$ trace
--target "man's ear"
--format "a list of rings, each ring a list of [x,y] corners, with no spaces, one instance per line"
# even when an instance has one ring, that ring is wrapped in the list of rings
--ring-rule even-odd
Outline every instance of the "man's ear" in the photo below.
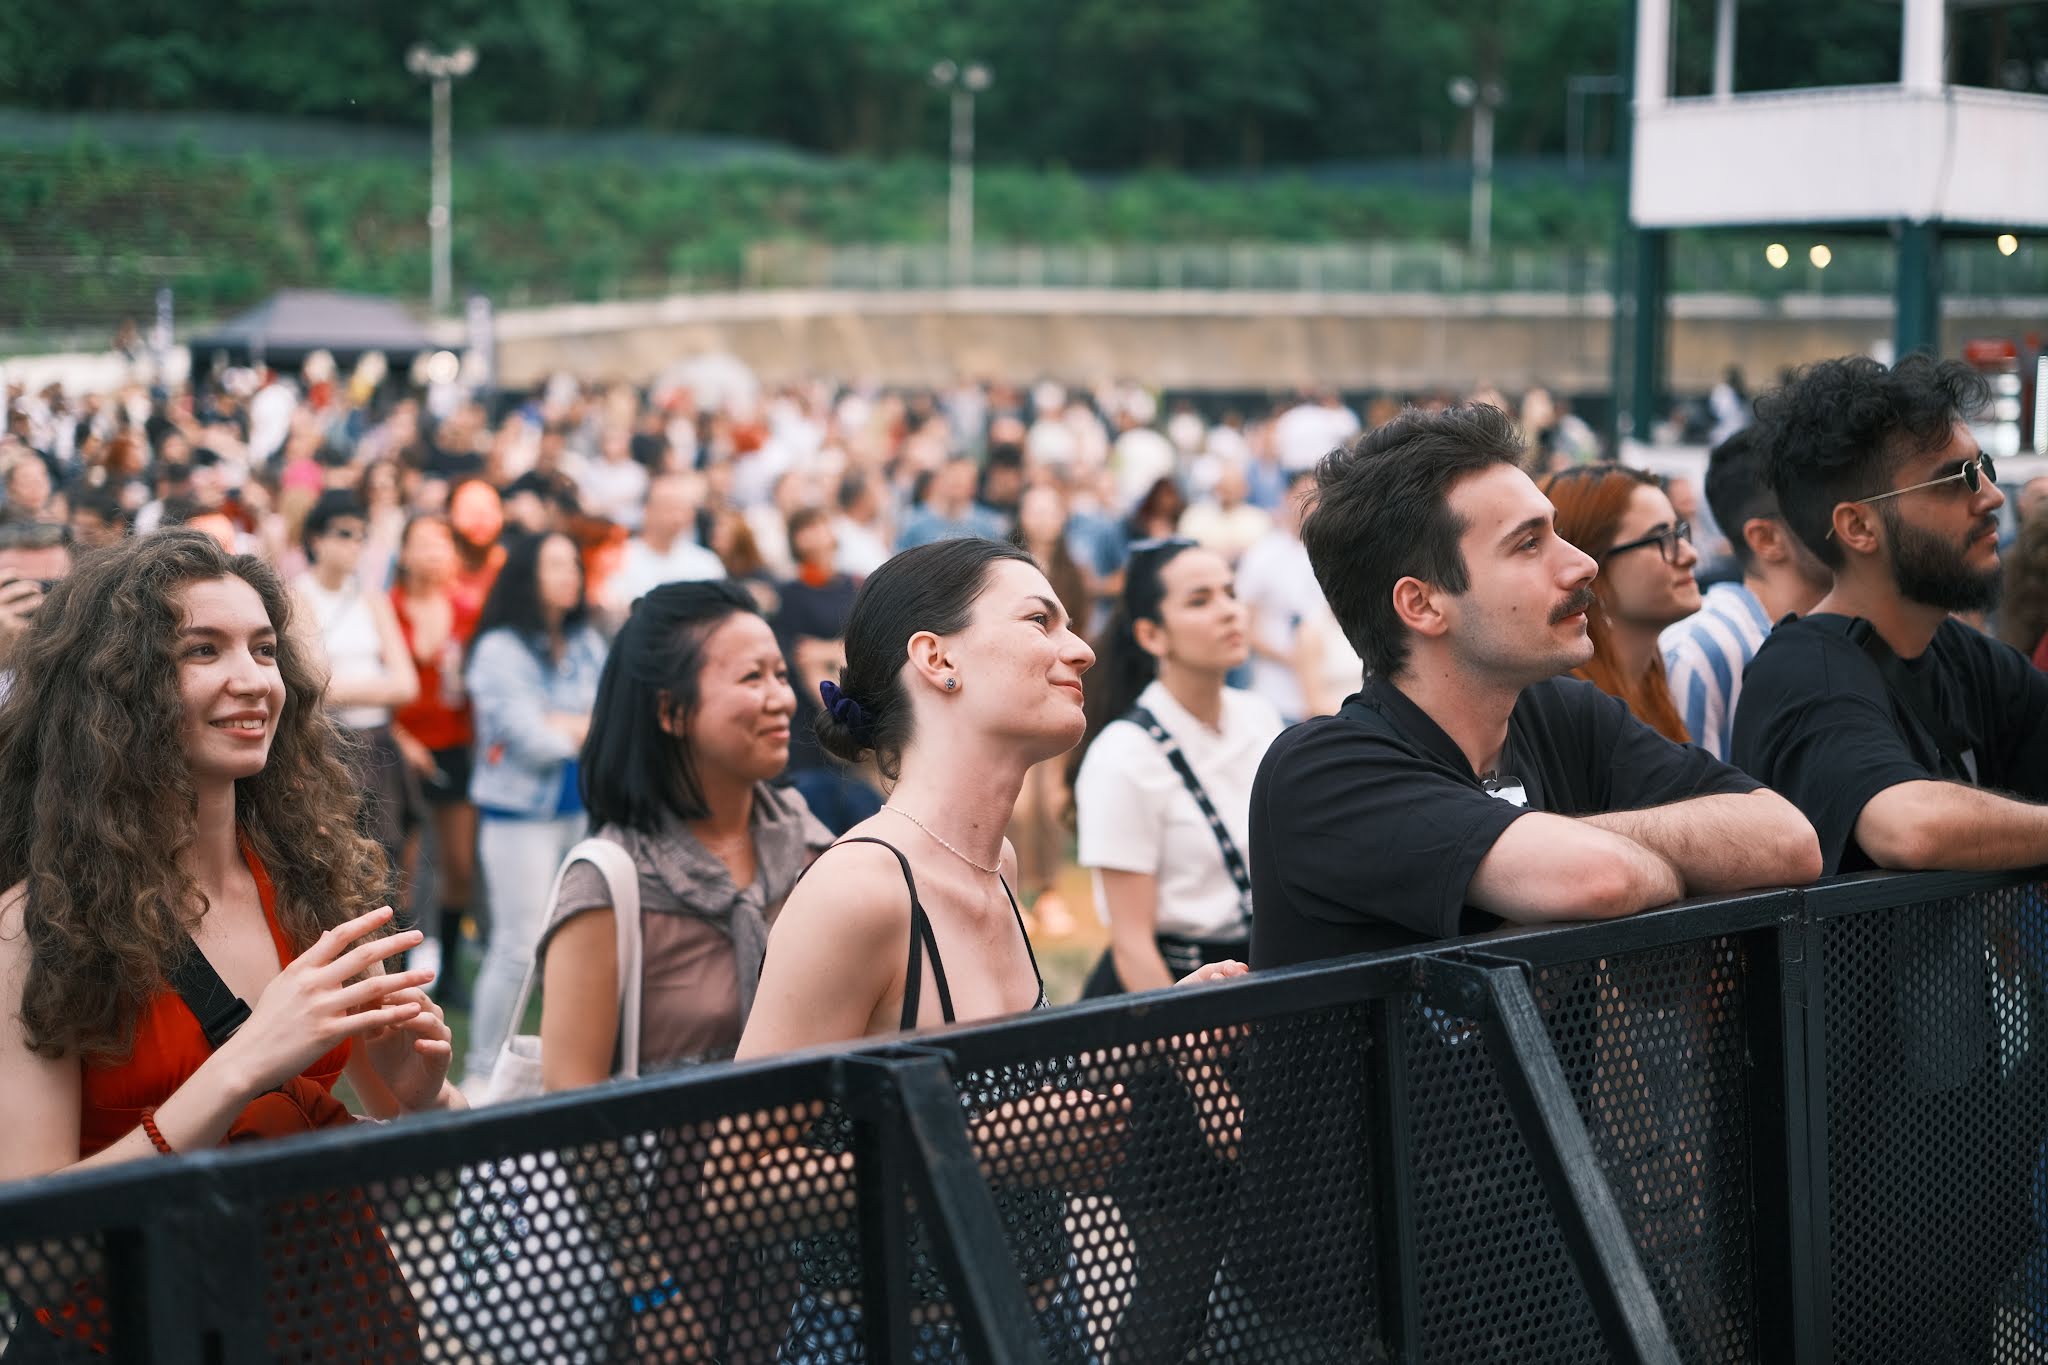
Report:
[[[1439,589],[1413,576],[1407,576],[1397,581],[1391,592],[1392,605],[1402,624],[1415,633],[1430,638],[1440,637],[1449,629],[1449,623],[1441,602]]]
[[[1882,519],[1874,509],[1860,502],[1839,502],[1832,510],[1831,519],[1835,541],[1847,550],[1862,554],[1875,554],[1883,541],[1880,526]]]
[[[1740,533],[1753,559],[1759,562],[1773,565],[1787,562],[1791,556],[1791,547],[1787,540],[1791,533],[1784,523],[1773,517],[1752,517],[1743,522]]]

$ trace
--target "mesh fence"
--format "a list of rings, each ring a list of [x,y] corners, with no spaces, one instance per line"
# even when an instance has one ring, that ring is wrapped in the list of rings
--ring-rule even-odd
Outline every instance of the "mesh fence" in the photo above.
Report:
[[[1828,1278],[1835,1359],[1868,1363],[2048,1362],[2048,1210],[2043,1161],[2048,1129],[2048,926],[2039,889],[2027,885],[1920,906],[1851,915],[1822,921],[1826,968],[1824,1037],[1829,1237]]]
[[[917,1049],[924,1088],[913,1095],[901,1050],[669,1076],[534,1105],[126,1168],[0,1190],[0,1342],[5,1363],[100,1360],[470,1362],[1057,1362],[1600,1362],[1613,1358],[1554,1200],[1507,1098],[1483,1022],[1438,1008],[1412,955],[1145,1002],[1107,1004],[944,1035]],[[1622,941],[1604,927],[1574,928],[1519,948],[1526,983],[1592,1153],[1679,1360],[1706,1365],[1776,1358],[1865,1364],[2047,1361],[2048,906],[2018,886],[1892,908],[1688,922]],[[1804,1003],[1780,956],[1818,958],[1817,1033],[1773,1031]],[[1816,1329],[1787,1329],[1786,1302],[1805,1294],[1820,1310]],[[1778,1051],[1811,1058],[1810,1093],[1774,1090],[1798,1077]],[[1798,1172],[1791,1148],[1816,1154],[1811,1185]]]
[[[1540,968],[1533,987],[1575,1102],[1682,1358],[1689,1362],[1745,1362],[1755,1358],[1742,952],[1734,939],[1717,940]],[[1403,1014],[1416,1138],[1414,1193],[1422,1298],[1422,1359],[1452,1365],[1529,1361],[1602,1362],[1610,1356],[1539,1175],[1507,1105],[1478,1023],[1412,1003]]]

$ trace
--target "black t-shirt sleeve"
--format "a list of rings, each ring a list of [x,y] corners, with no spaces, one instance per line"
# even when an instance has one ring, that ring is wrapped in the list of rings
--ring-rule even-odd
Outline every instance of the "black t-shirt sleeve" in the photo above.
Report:
[[[1634,716],[1622,701],[1595,688],[1574,689],[1580,703],[1591,712],[1582,722],[1596,738],[1592,752],[1606,755],[1605,792],[1597,811],[1638,810],[1701,796],[1748,793],[1762,784],[1695,745],[1675,743]]]
[[[1314,731],[1275,746],[1259,777],[1267,834],[1268,871],[1293,910],[1306,918],[1339,925],[1373,921],[1394,924],[1428,937],[1455,937],[1472,875],[1504,830],[1524,811],[1444,772],[1442,767],[1361,725],[1335,721],[1314,723]]]
[[[1746,771],[1791,801],[1813,825],[1821,843],[1825,876],[1837,873],[1854,841],[1855,826],[1864,807],[1879,793],[1902,782],[1939,779],[1916,757],[1896,721],[1882,680],[1859,652],[1849,655],[1820,638],[1769,639],[1746,672],[1738,707],[1734,757]]]

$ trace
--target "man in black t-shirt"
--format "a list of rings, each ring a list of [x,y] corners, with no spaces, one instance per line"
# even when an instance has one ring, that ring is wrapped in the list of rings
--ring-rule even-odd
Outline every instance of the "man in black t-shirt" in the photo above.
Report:
[[[1509,417],[1480,404],[1437,415],[1411,411],[1324,460],[1303,535],[1317,578],[1369,675],[1336,715],[1291,728],[1268,750],[1252,794],[1253,967],[1271,967],[1452,936],[1502,923],[1620,916],[1686,896],[1811,881],[1820,865],[1813,832],[1787,802],[1697,748],[1669,743],[1592,685],[1558,676],[1592,657],[1586,622],[1597,564],[1555,534],[1553,507],[1522,470],[1523,445]]]
[[[1954,620],[1951,612],[1990,609],[2001,587],[1997,510],[2005,500],[1965,419],[1989,400],[1985,381],[1965,364],[1915,355],[1890,369],[1863,357],[1824,362],[1759,402],[1759,441],[1787,524],[1834,572],[1834,587],[1807,618],[1779,623],[1749,666],[1736,716],[1732,756],[1742,768],[1791,798],[1817,827],[1829,873],[1872,869],[2005,869],[2048,863],[2048,794],[2048,680],[2016,651]]]
[[[1746,671],[1733,734],[1734,760],[1796,802],[1817,827],[1829,871],[2027,868],[2048,857],[2048,682],[2016,651],[1954,620],[1950,613],[1992,607],[2000,585],[1996,511],[2004,500],[1966,419],[1989,399],[1986,382],[1966,365],[1915,354],[1889,369],[1863,356],[1820,363],[1758,402],[1758,439],[1787,524],[1834,572],[1834,586],[1807,617],[1778,623]],[[2039,952],[2027,948],[2039,908],[1941,906],[1831,921],[1817,1012],[1828,1032],[1830,1130],[1857,1134],[1827,1165],[1836,1283],[1862,1283],[1895,1299],[1885,1314],[1837,1314],[1834,1330],[1839,1359],[1991,1360],[2003,1284],[2035,1244],[2036,1135],[2048,1121],[2048,1054],[2017,1025],[2043,986]]]

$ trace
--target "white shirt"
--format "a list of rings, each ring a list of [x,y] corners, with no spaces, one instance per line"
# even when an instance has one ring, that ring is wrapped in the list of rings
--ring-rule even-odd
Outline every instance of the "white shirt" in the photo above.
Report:
[[[1343,405],[1327,407],[1319,403],[1304,403],[1291,408],[1275,421],[1274,434],[1280,465],[1291,473],[1313,468],[1323,457],[1359,432],[1361,424],[1355,413]]]
[[[716,554],[686,537],[678,537],[666,554],[656,551],[637,535],[628,542],[623,561],[607,588],[609,603],[616,610],[625,610],[639,597],[659,586],[673,582],[713,580],[728,577],[723,563]]]
[[[650,477],[646,468],[633,459],[616,462],[601,458],[583,460],[574,472],[584,510],[636,531],[641,524]]]
[[[1305,618],[1327,606],[1304,544],[1297,538],[1277,529],[1250,547],[1239,561],[1236,586],[1239,598],[1253,612],[1255,636],[1259,646],[1292,658],[1296,629]],[[1252,687],[1288,720],[1305,719],[1305,701],[1293,665],[1256,654],[1252,660]]]
[[[1209,941],[1235,939],[1246,934],[1238,889],[1225,866],[1214,831],[1159,745],[1136,724],[1118,719],[1104,728],[1089,748],[1075,781],[1079,863],[1093,870],[1098,915],[1109,919],[1099,871],[1104,869],[1149,874],[1158,878],[1157,929],[1160,933]],[[1178,704],[1160,682],[1153,681],[1137,699],[1176,740],[1242,856],[1249,859],[1249,801],[1260,760],[1283,724],[1270,704],[1251,692],[1224,689],[1221,732],[1211,730]]]

